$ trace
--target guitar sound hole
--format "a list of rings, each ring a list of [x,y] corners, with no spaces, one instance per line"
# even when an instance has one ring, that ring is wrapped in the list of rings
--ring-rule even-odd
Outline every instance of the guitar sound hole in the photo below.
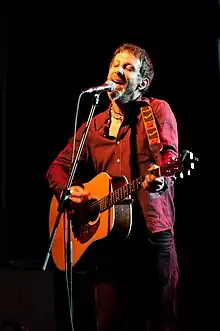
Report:
[[[77,206],[73,215],[73,222],[76,227],[80,227],[85,224],[87,224],[90,222],[94,222],[97,218],[99,214],[99,205],[96,199],[92,198],[84,203]]]
[[[78,239],[81,243],[85,242],[96,232],[98,227],[99,227],[99,222],[95,222],[97,220],[99,213],[99,205],[96,199],[90,199],[90,200],[83,204],[78,207],[75,211],[72,224],[72,229],[74,234]],[[94,223],[95,224],[91,224],[93,221]]]

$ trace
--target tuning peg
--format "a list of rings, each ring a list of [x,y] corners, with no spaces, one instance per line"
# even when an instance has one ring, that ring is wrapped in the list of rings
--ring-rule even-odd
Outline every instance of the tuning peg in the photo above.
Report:
[[[191,153],[191,152],[187,150],[183,150],[182,155],[181,154],[182,161],[184,161],[187,155],[187,154]]]
[[[194,162],[192,162],[190,163],[190,167],[193,171],[195,169],[195,165]]]

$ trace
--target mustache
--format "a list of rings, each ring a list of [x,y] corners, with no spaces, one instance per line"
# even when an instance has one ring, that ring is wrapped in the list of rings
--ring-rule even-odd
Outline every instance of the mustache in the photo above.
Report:
[[[120,72],[115,72],[117,73],[113,73],[110,78],[111,80],[117,82],[117,81],[120,83],[127,83],[127,82],[126,78],[124,74]],[[118,80],[119,78],[119,81]]]

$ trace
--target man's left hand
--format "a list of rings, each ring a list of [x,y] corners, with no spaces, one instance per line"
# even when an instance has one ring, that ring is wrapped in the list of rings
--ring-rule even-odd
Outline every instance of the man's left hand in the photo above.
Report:
[[[159,177],[157,177],[153,174],[147,174],[145,177],[145,179],[142,184],[142,186],[145,190],[154,191],[160,191],[164,186],[164,178],[163,176]],[[157,165],[152,165],[148,170],[150,171],[159,168]]]

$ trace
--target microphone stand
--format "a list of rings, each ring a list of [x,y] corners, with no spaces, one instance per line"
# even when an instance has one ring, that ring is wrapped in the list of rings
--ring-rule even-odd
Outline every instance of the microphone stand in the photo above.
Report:
[[[45,261],[43,265],[43,269],[45,272],[50,255],[53,243],[56,233],[61,217],[65,210],[66,202],[70,193],[70,188],[72,184],[78,164],[82,151],[87,135],[93,116],[95,110],[98,104],[99,100],[99,92],[94,95],[93,103],[89,115],[84,132],[83,133],[77,153],[73,163],[71,166],[71,170],[70,172],[66,189],[62,191],[61,197],[58,206],[57,211],[58,211],[54,225],[51,234],[50,238],[48,251],[46,255]],[[69,274],[68,283],[69,294],[70,314],[71,325],[73,331],[73,320],[72,297],[72,256],[73,258],[72,249],[72,228],[71,217],[68,217],[68,229],[67,262],[67,269]]]

